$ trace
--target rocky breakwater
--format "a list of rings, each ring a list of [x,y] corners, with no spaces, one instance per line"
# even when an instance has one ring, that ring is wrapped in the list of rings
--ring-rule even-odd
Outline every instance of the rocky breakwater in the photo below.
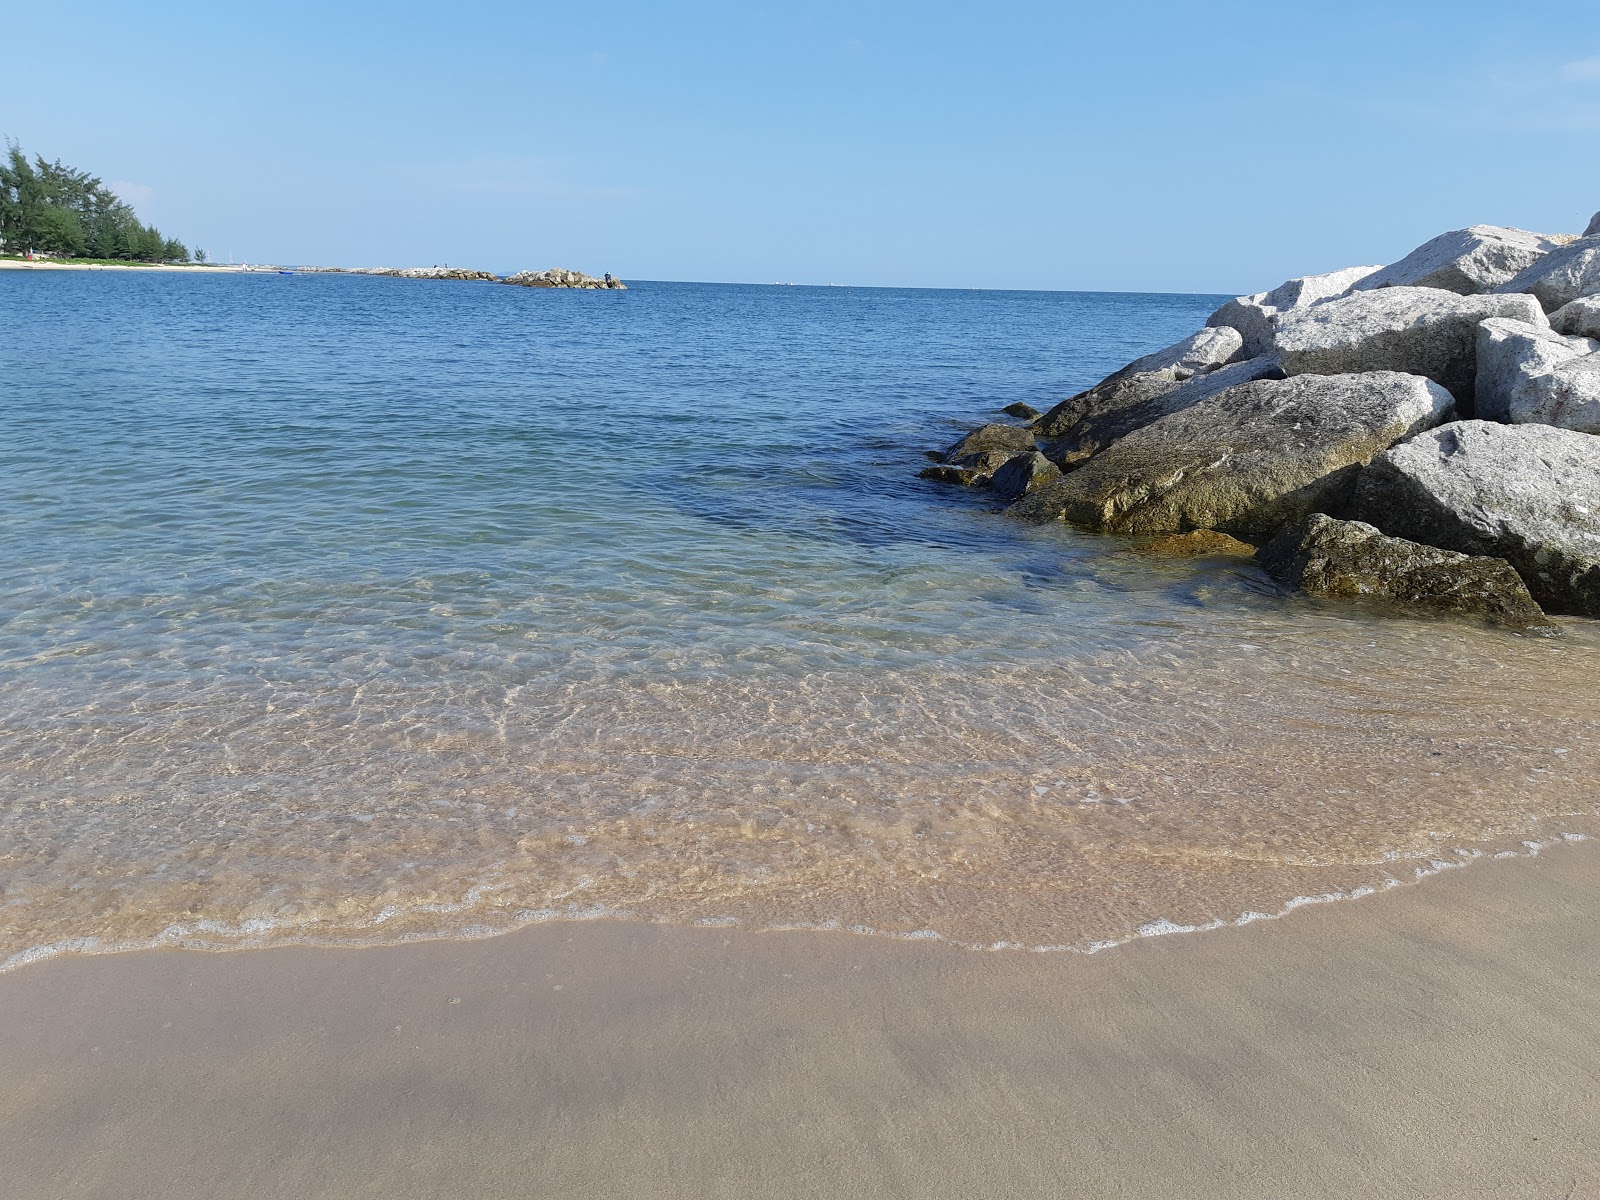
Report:
[[[499,278],[490,272],[436,266],[413,268],[373,267],[369,268],[331,268],[331,272],[409,279],[434,280],[495,281]]]
[[[1207,530],[1253,543],[1267,572],[1285,584],[1320,594],[1404,602],[1532,630],[1550,630],[1542,610],[1600,617],[1600,218],[1599,213],[1583,235],[1549,235],[1484,225],[1442,234],[1388,267],[1366,266],[1288,281],[1273,290],[1228,301],[1194,335],[1134,362],[1027,422],[986,424],[938,455],[924,477],[989,490],[1019,519],[1064,522],[1100,533],[1161,536]]]
[[[615,290],[626,290],[626,284],[608,274],[598,279],[579,272],[561,268],[554,268],[542,271],[524,271],[505,278],[503,283],[532,288],[561,288]]]

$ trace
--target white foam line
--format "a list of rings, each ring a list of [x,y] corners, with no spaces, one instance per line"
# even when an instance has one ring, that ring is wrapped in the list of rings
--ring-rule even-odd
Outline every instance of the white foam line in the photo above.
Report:
[[[254,917],[233,924],[209,918],[170,926],[151,938],[109,942],[97,937],[76,937],[19,951],[0,962],[0,974],[67,954],[99,955],[176,947],[210,951],[278,946],[369,947],[426,941],[481,940],[557,920],[638,919],[637,913],[600,904],[517,910],[507,926],[474,925],[436,932],[416,932],[368,940],[336,936],[341,933],[377,928],[398,917],[417,913],[458,914],[478,907],[483,899],[506,885],[480,884],[469,890],[459,902],[425,902],[410,906],[387,906],[364,924],[329,929],[318,923]],[[1359,899],[1407,884],[1404,879],[1388,875],[1380,884],[1289,898],[1276,912],[1247,911],[1232,918],[1219,918],[1197,924],[1183,924],[1163,918],[1147,923],[1125,936],[1076,944],[1029,944],[1005,940],[988,943],[959,943],[928,927],[912,931],[881,930],[865,925],[844,926],[837,918],[814,923],[786,923],[751,927],[755,932],[845,932],[907,940],[933,940],[967,950],[1094,954],[1146,938],[1241,927],[1258,921],[1282,919],[1301,907]],[[1549,847],[1591,840],[1584,833],[1563,833],[1544,840],[1523,840],[1521,848],[1488,853],[1477,849],[1458,849],[1454,861],[1436,858],[1413,869],[1413,883],[1482,860],[1536,857]],[[744,922],[736,916],[707,916],[691,921],[692,927],[744,927]],[[585,878],[565,895],[588,889],[594,881]],[[646,917],[655,924],[679,924],[671,919]],[[1397,862],[1402,856],[1391,852],[1384,859]],[[283,937],[283,930],[305,930]]]

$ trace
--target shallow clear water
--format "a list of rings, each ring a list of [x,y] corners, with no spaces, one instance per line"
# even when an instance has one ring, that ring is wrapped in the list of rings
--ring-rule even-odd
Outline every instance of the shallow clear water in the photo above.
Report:
[[[370,940],[486,932],[553,916],[622,911],[657,919],[841,925],[991,944],[1094,946],[1138,931],[1280,911],[1297,896],[1344,893],[1589,828],[1596,811],[1598,634],[1577,620],[1552,640],[1280,596],[1248,562],[1183,562],[1139,554],[1137,544],[1014,524],[975,496],[915,479],[922,451],[1014,399],[1042,406],[1201,324],[1217,297],[640,284],[620,294],[362,278],[0,272],[0,331],[10,361],[0,398],[0,960],[155,941]]]

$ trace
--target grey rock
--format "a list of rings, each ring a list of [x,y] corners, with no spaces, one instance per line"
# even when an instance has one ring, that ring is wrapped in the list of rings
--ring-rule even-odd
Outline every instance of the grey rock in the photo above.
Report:
[[[1501,558],[1462,554],[1384,535],[1369,523],[1338,520],[1321,513],[1311,515],[1305,525],[1287,528],[1258,551],[1255,557],[1272,577],[1310,594],[1335,597],[1385,599],[1475,616],[1516,628],[1555,631],[1513,567]]]
[[[601,290],[627,290],[622,281],[611,277],[595,278],[576,271],[562,268],[554,268],[538,272],[521,271],[501,281],[507,284],[535,288],[559,288]]]
[[[1563,306],[1550,315],[1550,325],[1557,333],[1600,340],[1600,296],[1576,299]]]
[[[1237,330],[1243,338],[1242,355],[1247,358],[1261,357],[1271,351],[1280,317],[1287,312],[1307,307],[1344,295],[1354,286],[1382,268],[1377,266],[1361,266],[1328,273],[1292,279],[1267,292],[1238,297],[1225,303],[1208,317],[1207,325],[1212,327],[1225,326]]]
[[[1100,412],[1111,413],[1140,406],[1172,390],[1195,376],[1209,374],[1238,356],[1243,344],[1242,336],[1233,328],[1207,328],[1173,345],[1131,362],[1093,387],[1060,402],[1035,422],[1034,431],[1042,439],[1060,438],[1087,415]]]
[[[1543,313],[1531,297],[1512,295],[1459,296],[1436,288],[1395,287],[1359,292],[1286,315],[1280,322],[1276,340],[1278,356],[1286,375],[1322,374],[1331,375],[1378,371],[1397,371],[1426,376],[1443,385],[1462,403],[1470,406],[1474,393],[1478,323],[1492,317],[1507,317],[1532,324],[1544,322]]]
[[[1063,472],[1043,454],[1036,451],[1014,455],[993,474],[990,487],[1002,500],[1011,501],[1060,478]]]
[[[1498,290],[1507,293],[1529,293],[1536,297],[1545,311],[1553,313],[1572,301],[1587,296],[1600,294],[1600,235],[1589,235],[1558,247],[1501,286]]]
[[[1545,327],[1495,317],[1479,324],[1475,413],[1478,418],[1515,423],[1541,423],[1592,433],[1600,432],[1600,344],[1587,338],[1565,337]]]
[[[1600,212],[1597,212],[1592,218],[1589,224],[1586,228],[1582,236],[1587,237],[1600,235]]]
[[[1388,534],[1463,553],[1504,558],[1517,570],[1533,596],[1547,611],[1600,615],[1600,436],[1534,424],[1505,425],[1474,420],[1455,422],[1426,432],[1376,457],[1358,480],[1353,514]]]
[[[1001,411],[1005,414],[1021,420],[1032,421],[1041,415],[1040,411],[1023,402],[1015,402],[1005,406]]]
[[[1514,228],[1477,225],[1440,235],[1412,251],[1404,258],[1356,283],[1355,290],[1370,290],[1400,286],[1437,288],[1467,296],[1493,291],[1555,249],[1560,239]]]
[[[990,422],[968,433],[944,452],[944,462],[956,466],[967,465],[965,459],[989,452],[1000,452],[1007,456],[1036,449],[1033,433],[1026,427]]]
[[[1017,501],[1008,511],[1029,521],[1062,520],[1101,532],[1162,533],[1208,528],[1243,538],[1263,538],[1315,511],[1339,511],[1347,504],[1358,467],[1394,443],[1439,422],[1451,408],[1451,397],[1441,386],[1418,376],[1380,371],[1368,374],[1264,380],[1233,387],[1133,432],[1065,476]]]
[[[1073,399],[1079,402],[1069,409],[1067,401],[1034,427],[1046,456],[1065,467],[1091,457],[1127,434],[1235,386],[1265,378],[1283,378],[1283,373],[1275,358],[1262,357],[1228,365],[1169,387],[1149,387],[1152,376],[1136,376],[1143,386],[1128,381],[1116,388],[1094,389]]]
[[[1005,450],[988,450],[963,456],[959,463],[951,463],[924,468],[919,474],[919,478],[971,487],[987,487],[996,473],[1014,456]]]

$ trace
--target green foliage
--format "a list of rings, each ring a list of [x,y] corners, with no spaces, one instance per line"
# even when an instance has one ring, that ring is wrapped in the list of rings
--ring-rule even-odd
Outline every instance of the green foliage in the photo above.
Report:
[[[188,261],[188,251],[180,241],[164,237],[155,228],[141,223],[132,209],[96,177],[57,161],[48,162],[39,156],[30,161],[17,143],[8,141],[4,161],[0,163],[0,240],[7,254],[34,252],[71,257],[90,257],[115,261]]]

